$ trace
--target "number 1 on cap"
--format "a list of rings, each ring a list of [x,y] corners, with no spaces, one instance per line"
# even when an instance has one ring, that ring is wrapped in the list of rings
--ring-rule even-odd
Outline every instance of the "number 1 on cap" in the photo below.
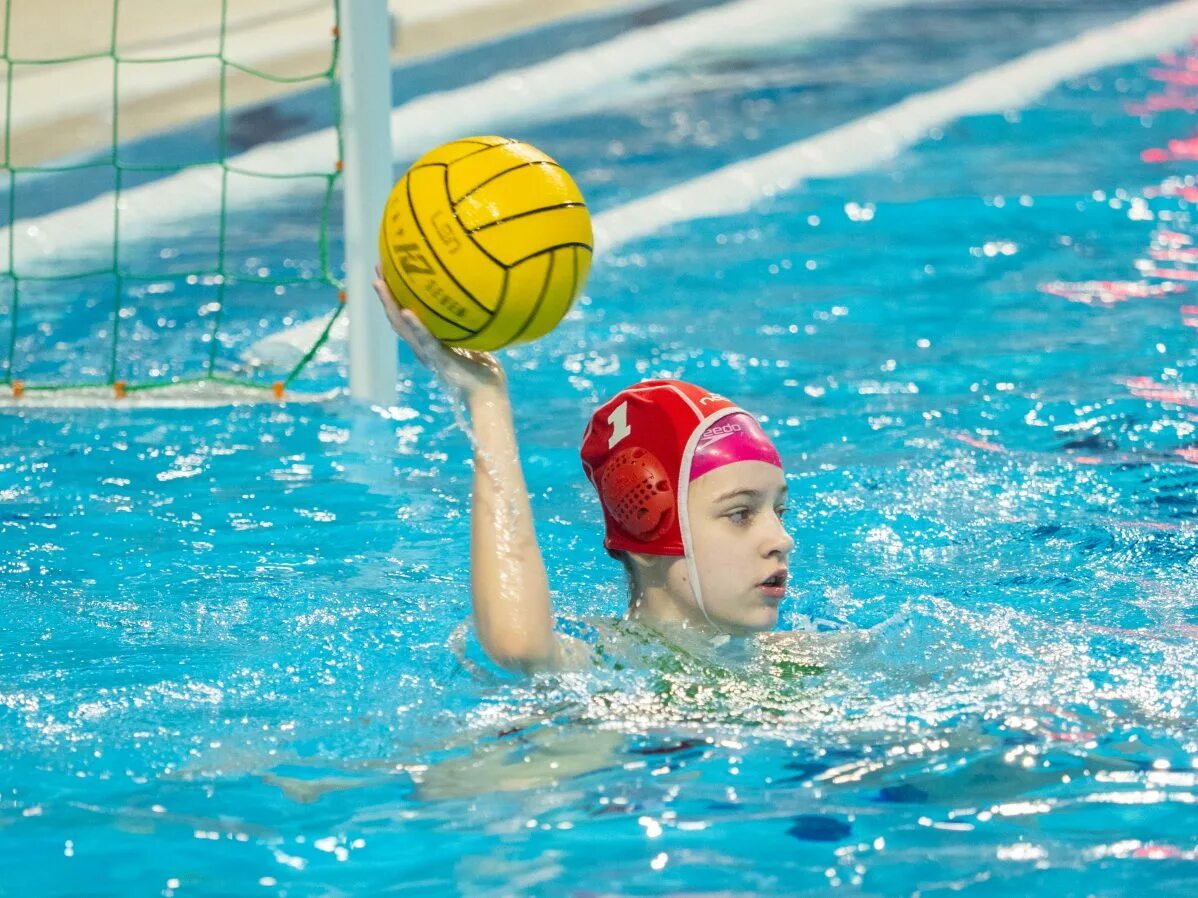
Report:
[[[614,429],[609,440],[609,450],[622,440],[631,434],[631,429],[627,422],[628,402],[623,402],[608,416],[607,421]]]

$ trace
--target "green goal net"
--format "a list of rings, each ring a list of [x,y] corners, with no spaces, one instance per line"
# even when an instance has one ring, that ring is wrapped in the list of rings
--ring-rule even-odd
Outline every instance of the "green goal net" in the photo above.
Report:
[[[0,177],[4,217],[0,250],[0,379],[9,402],[58,395],[93,395],[117,399],[190,390],[194,393],[245,390],[280,395],[309,369],[344,306],[340,236],[341,129],[336,82],[340,41],[336,3],[270,5],[217,0],[206,5],[123,0],[4,0],[2,53],[4,125]],[[253,358],[253,342],[264,333],[331,311],[309,345],[284,364]],[[289,141],[284,152],[275,147],[280,134]],[[48,14],[61,5],[62,21]],[[188,15],[185,26],[169,18]]]

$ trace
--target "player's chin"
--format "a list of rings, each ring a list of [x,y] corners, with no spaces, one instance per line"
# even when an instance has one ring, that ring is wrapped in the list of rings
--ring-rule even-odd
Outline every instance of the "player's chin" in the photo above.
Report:
[[[773,602],[763,602],[759,599],[743,606],[735,621],[726,622],[726,626],[734,635],[743,636],[748,636],[773,630],[778,625],[779,609],[778,604]]]

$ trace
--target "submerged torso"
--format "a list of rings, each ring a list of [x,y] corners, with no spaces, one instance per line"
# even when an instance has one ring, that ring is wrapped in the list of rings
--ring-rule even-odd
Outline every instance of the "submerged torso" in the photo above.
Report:
[[[594,684],[588,692],[586,717],[607,719],[629,713],[648,722],[717,721],[742,725],[768,725],[793,712],[810,713],[827,667],[808,650],[813,643],[796,638],[803,634],[772,634],[756,637],[712,640],[694,631],[660,628],[630,619],[595,618],[586,620],[587,637],[571,651],[570,666],[576,671],[593,673]]]

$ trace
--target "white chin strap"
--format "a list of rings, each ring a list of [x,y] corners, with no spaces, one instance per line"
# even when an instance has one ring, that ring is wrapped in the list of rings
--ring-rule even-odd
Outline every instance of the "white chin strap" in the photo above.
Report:
[[[699,582],[696,565],[688,547],[687,548],[685,558],[692,591],[695,601],[707,622],[718,629],[720,628],[711,618],[706,609],[702,596],[702,591]]]
[[[711,618],[706,609],[694,556],[688,504],[690,475],[698,442],[704,432],[713,424],[723,418],[744,411],[740,408],[733,407],[723,409],[701,420],[690,435],[682,457],[679,475],[679,492],[678,507],[679,523],[688,575],[695,601],[707,622],[718,630],[723,630]]]

